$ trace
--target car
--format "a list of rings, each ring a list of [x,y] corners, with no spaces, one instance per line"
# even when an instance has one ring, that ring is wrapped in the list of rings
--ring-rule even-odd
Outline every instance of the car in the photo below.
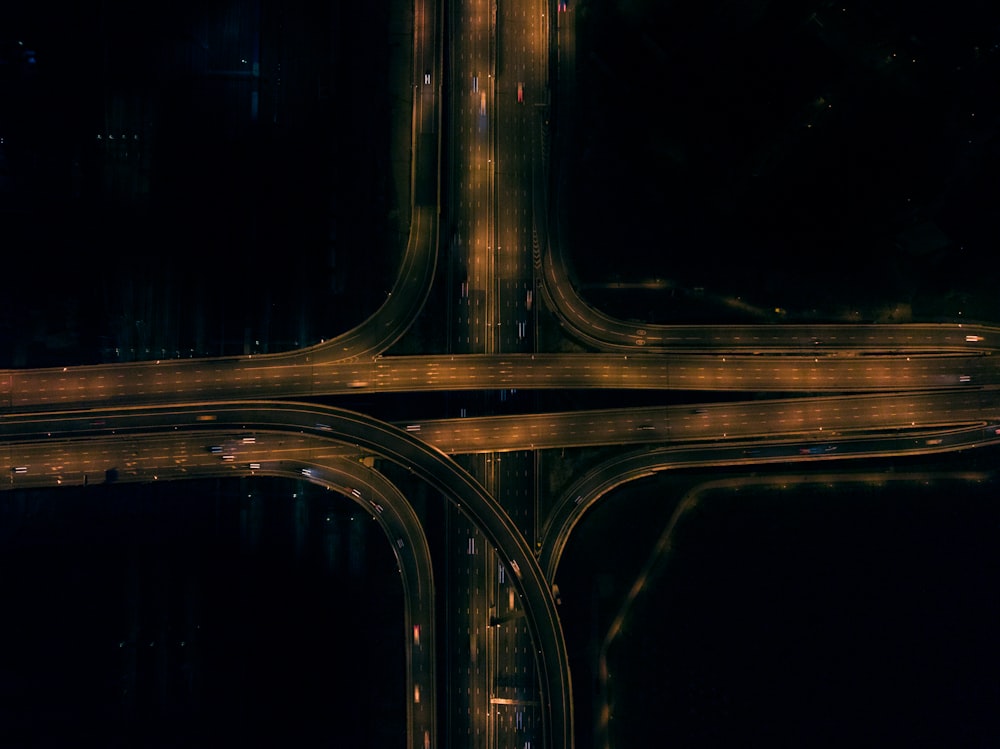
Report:
[[[971,381],[971,377],[968,375],[960,375],[959,380],[959,382],[963,383],[967,383]]]
[[[567,0],[559,0],[559,12],[566,12],[568,9],[568,4]]]
[[[424,76],[424,84],[428,86],[431,82],[431,75],[430,71],[425,71]]]
[[[472,78],[472,88],[473,92],[478,92],[479,88],[478,87],[478,75],[474,75]]]
[[[486,93],[481,91],[480,98],[480,114],[485,116],[486,112]]]
[[[517,101],[522,104],[524,100],[523,91],[523,83],[519,82],[517,86]]]

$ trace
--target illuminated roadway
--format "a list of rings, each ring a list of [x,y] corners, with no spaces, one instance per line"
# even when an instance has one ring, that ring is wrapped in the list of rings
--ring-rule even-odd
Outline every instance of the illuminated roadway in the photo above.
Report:
[[[497,58],[494,73],[493,121],[495,125],[494,172],[495,185],[493,214],[496,218],[496,270],[493,282],[498,310],[498,349],[493,353],[531,351],[534,337],[532,318],[534,279],[533,252],[533,186],[532,173],[540,132],[539,123],[545,116],[548,94],[545,60],[547,20],[545,2],[505,2],[498,5],[496,31]]]
[[[810,460],[962,448],[994,441],[996,375],[989,354],[1000,339],[995,328],[972,325],[651,326],[612,319],[582,302],[571,282],[556,219],[550,233],[534,189],[529,233],[527,194],[519,191],[531,160],[536,185],[539,145],[531,132],[544,129],[531,113],[542,98],[545,70],[529,58],[548,54],[543,45],[508,46],[497,78],[486,71],[485,90],[473,91],[472,72],[494,70],[490,5],[478,2],[455,26],[469,35],[454,47],[454,69],[443,71],[437,13],[418,3],[415,18],[411,234],[396,282],[380,308],[362,326],[313,347],[285,354],[0,372],[1,432],[7,443],[3,458],[12,488],[81,482],[92,466],[118,469],[123,480],[149,481],[201,476],[264,473],[313,480],[367,505],[394,545],[407,592],[407,626],[420,622],[427,651],[411,636],[407,679],[412,685],[433,684],[433,624],[423,598],[432,587],[424,551],[418,526],[393,487],[356,467],[350,446],[411,469],[460,508],[500,557],[508,576],[495,584],[515,586],[536,645],[548,747],[572,747],[570,683],[561,631],[549,587],[563,540],[584,507],[612,485],[672,465]],[[110,406],[351,393],[506,388],[621,388],[812,393],[917,390],[941,392],[774,401],[605,412],[422,422],[419,438],[363,415],[301,404],[219,403],[188,407],[165,405],[114,413]],[[625,444],[637,442],[676,442],[596,468],[579,503],[567,496],[546,528],[542,565],[501,504],[443,453],[531,450],[568,444]],[[470,244],[468,285],[450,292],[467,295],[465,327],[469,349],[484,355],[379,357],[408,330],[428,296],[437,263],[441,82],[449,75],[456,104],[456,142],[468,145],[456,156],[456,244]],[[568,331],[589,345],[617,353],[572,355],[512,353],[532,348],[515,325],[527,310],[529,272],[524,261],[529,240],[542,246],[545,297]],[[195,413],[215,415],[210,427],[304,439],[299,456],[262,444],[240,448],[241,461],[226,465],[198,452],[210,434]],[[409,746],[421,747],[435,736],[433,697],[408,700]],[[500,20],[512,35],[551,31],[544,21],[505,3]],[[848,438],[851,432],[908,430],[906,434]],[[81,407],[95,409],[84,414],[17,413]],[[570,23],[559,23],[560,47],[570,48]],[[517,107],[515,79],[523,83],[527,102]],[[352,489],[376,496],[381,512]],[[915,356],[947,351],[963,354],[955,357]],[[751,356],[755,353],[794,352],[796,356]],[[843,352],[888,354],[843,357]],[[665,353],[690,348],[692,356]]]
[[[376,357],[363,361],[332,363],[299,362],[252,357],[211,360],[181,360],[27,370],[0,370],[0,405],[13,411],[55,407],[112,405],[232,398],[296,397],[366,392],[403,392],[505,388],[536,389],[626,389],[767,392],[844,392],[986,387],[1000,384],[994,357],[985,355],[947,356],[741,356],[573,354],[514,354],[502,356],[462,355]]]
[[[451,290],[458,298],[453,310],[453,332],[463,353],[487,353],[497,351],[497,301],[493,283],[495,268],[493,149],[494,126],[490,118],[493,108],[494,82],[491,74],[493,51],[493,0],[476,0],[472,2],[450,2],[452,32],[448,41],[451,52],[452,125],[450,151],[453,176],[450,189],[451,245],[456,260],[458,284]]]
[[[530,176],[532,157],[530,141],[532,110],[516,100],[519,81],[537,94],[536,73],[528,71],[539,58],[525,43],[524,27],[536,15],[527,10],[528,5],[479,0],[452,4],[455,32],[450,41],[453,61],[454,133],[452,150],[456,167],[451,183],[450,281],[448,285],[448,351],[476,357],[485,367],[479,372],[456,372],[447,361],[428,362],[425,383],[484,382],[483,403],[506,395],[507,389],[489,389],[490,374],[507,371],[509,365],[492,354],[533,351],[528,313],[533,277],[530,250],[531,215]],[[506,746],[540,740],[537,677],[530,636],[520,614],[521,602],[509,582],[510,571],[475,530],[459,517],[449,524],[447,547],[450,587],[449,654],[454,654],[454,668],[448,668],[449,735],[456,745]],[[468,457],[466,468],[501,503],[521,530],[530,527],[534,512],[534,455],[530,452],[507,452],[504,457],[485,452]],[[495,618],[501,611],[506,617],[500,626]],[[389,381],[372,377],[378,388]]]
[[[939,430],[994,421],[1000,413],[1000,391],[954,391],[941,393],[888,394],[696,404],[691,405],[530,414],[421,421],[409,426],[418,426],[420,438],[450,454],[514,450],[657,443],[685,444],[695,451],[706,443],[797,435],[805,442],[832,440],[868,432],[895,432],[901,430]]]

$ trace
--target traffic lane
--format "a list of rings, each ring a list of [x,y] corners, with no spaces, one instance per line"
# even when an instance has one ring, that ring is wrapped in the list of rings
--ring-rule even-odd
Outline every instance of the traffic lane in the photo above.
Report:
[[[918,428],[936,428],[984,423],[1000,415],[1000,398],[994,390],[992,391],[839,396],[658,407],[526,414],[415,421],[407,425],[416,436],[450,454],[617,444],[671,442],[707,442],[792,434],[824,435]]]
[[[1000,399],[995,390],[962,390],[937,393],[907,393],[817,397],[621,409],[412,421],[398,426],[443,452],[454,453],[646,442],[708,441],[790,433],[852,432],[969,423],[992,419],[1000,410]],[[0,421],[0,435],[8,439],[43,437],[97,436],[130,429],[129,409],[112,409],[9,415]],[[224,416],[239,403],[227,402],[158,409],[163,428],[215,429],[218,410]],[[333,427],[318,420],[309,426],[312,430],[331,431]],[[297,425],[276,425],[296,429]]]
[[[418,389],[568,388],[655,389],[761,392],[843,392],[873,390],[918,390],[989,387],[1000,382],[993,358],[976,355],[900,357],[730,356],[705,357],[688,355],[634,356],[583,354],[508,354],[492,356],[437,355],[433,356],[379,357],[370,386],[387,392]],[[338,382],[323,383],[325,373],[318,370],[314,387],[325,391],[336,388]]]
[[[306,357],[276,361],[251,356],[227,360],[166,360],[126,365],[102,365],[35,370],[7,370],[0,374],[10,411],[123,403],[142,404],[229,398],[258,398],[379,391],[514,388],[606,388],[765,392],[840,392],[870,390],[906,390],[991,387],[1000,384],[1000,375],[993,356],[826,357],[818,356],[738,356],[574,354],[509,354],[490,356],[375,356],[344,362],[315,362]]]
[[[459,5],[454,15],[454,33],[451,37],[454,64],[453,89],[456,93],[453,109],[455,120],[453,152],[456,158],[455,173],[459,175],[454,204],[456,229],[466,240],[460,247],[467,274],[469,311],[465,344],[472,352],[488,352],[494,349],[495,322],[492,309],[494,298],[490,285],[493,274],[493,253],[495,247],[492,212],[492,129],[489,125],[489,109],[493,83],[490,56],[493,11],[487,1]]]
[[[449,453],[456,453],[622,443],[730,439],[755,435],[762,436],[794,432],[805,433],[865,431],[941,425],[971,423],[994,417],[1000,411],[997,390],[962,390],[937,393],[913,393],[818,397],[654,407],[410,421],[401,427],[423,441]],[[96,436],[118,431],[128,434],[130,409],[112,409],[9,415],[0,421],[0,436],[27,440],[40,434],[47,437]],[[239,402],[214,403],[159,408],[163,428],[214,429],[219,412],[227,415]],[[312,430],[331,431],[332,426],[318,420],[309,426]],[[275,425],[296,429],[297,425]]]

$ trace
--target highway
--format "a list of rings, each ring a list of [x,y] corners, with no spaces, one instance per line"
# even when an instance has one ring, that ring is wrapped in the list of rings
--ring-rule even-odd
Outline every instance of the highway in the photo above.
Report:
[[[952,392],[936,394],[924,393],[763,400],[656,407],[530,414],[410,422],[409,428],[419,427],[415,434],[449,454],[548,449],[571,447],[670,443],[690,445],[695,450],[706,443],[794,435],[813,440],[860,434],[904,430],[938,430],[992,422],[1000,416],[1000,396],[993,391]]]
[[[491,122],[495,84],[492,74],[494,13],[492,3],[486,0],[467,3],[451,2],[449,6],[453,29],[448,41],[452,66],[449,72],[453,101],[450,151],[452,164],[449,195],[452,235],[449,239],[455,258],[454,278],[458,281],[455,291],[458,298],[450,325],[453,331],[449,341],[457,341],[462,352],[485,353],[496,351],[497,303],[493,285],[495,275],[496,245],[494,227],[494,141],[495,125]]]
[[[277,361],[255,356],[217,360],[167,360],[126,364],[0,371],[0,402],[6,410],[21,411],[72,406],[85,407],[230,398],[306,397],[357,393],[523,389],[625,389],[744,392],[806,392],[813,393],[920,390],[991,387],[1000,383],[994,358],[979,351],[958,355],[889,356],[805,355],[776,357],[675,354],[654,355],[586,354],[552,354],[381,356],[350,362]]]
[[[503,297],[505,207],[508,203],[499,182],[505,155],[500,145],[505,133],[498,118],[506,105],[498,63],[505,53],[497,38],[506,10],[487,0],[450,4],[455,31],[450,40],[454,99],[452,151],[454,167],[449,180],[451,235],[449,241],[451,257],[447,343],[450,351],[467,357],[488,357],[508,348],[505,334],[515,327],[505,324]],[[449,670],[449,703],[447,731],[454,741],[470,745],[480,740],[493,747],[499,726],[504,722],[491,698],[494,687],[497,628],[491,627],[489,615],[494,597],[494,585],[504,566],[477,528],[461,515],[452,511],[448,518],[449,526],[447,554],[450,574],[445,596],[458,604],[450,607],[448,652],[455,658]],[[510,512],[512,508],[507,485],[502,480],[495,457],[482,452],[462,464],[476,480]],[[428,371],[432,379],[444,382],[448,365],[438,361]]]
[[[403,467],[436,489],[454,508],[448,555],[455,564],[448,591],[464,591],[467,614],[450,625],[449,657],[463,659],[465,685],[483,690],[463,704],[447,689],[445,709],[475,708],[469,731],[485,725],[484,746],[509,745],[514,737],[556,749],[573,747],[572,686],[559,617],[551,589],[562,548],[587,508],[624,482],[672,468],[847,461],[881,456],[952,451],[996,444],[1000,415],[993,352],[1000,343],[1000,328],[965,324],[660,326],[613,319],[586,304],[574,286],[559,197],[567,155],[557,151],[572,121],[573,8],[558,15],[553,4],[477,2],[442,7],[415,5],[410,235],[397,279],[378,310],[359,327],[300,351],[278,354],[0,372],[0,460],[7,490],[99,483],[173,481],[211,476],[270,475],[312,481],[357,502],[382,527],[399,563],[406,597],[408,748],[437,746],[439,738],[435,652],[442,623],[434,621],[435,588],[426,538],[410,503],[375,467],[384,461]],[[378,393],[569,389],[774,393],[782,398],[676,406],[421,420],[395,426],[363,414],[284,399]],[[537,451],[552,447],[621,446],[623,453],[580,476],[547,517],[538,517]],[[449,255],[449,354],[386,356],[409,329],[427,301],[444,247]],[[543,302],[571,336],[594,352],[569,354],[535,352],[537,306]],[[447,87],[452,103],[446,143],[441,100]],[[443,149],[447,149],[451,174],[439,173]],[[450,234],[441,237],[442,211],[448,215]]]

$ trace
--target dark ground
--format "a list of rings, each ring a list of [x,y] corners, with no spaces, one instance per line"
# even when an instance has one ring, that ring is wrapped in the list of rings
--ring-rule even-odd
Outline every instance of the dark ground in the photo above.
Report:
[[[657,736],[657,745],[688,747],[751,746],[802,747],[860,745],[983,747],[996,743],[1000,728],[993,706],[1000,695],[998,652],[992,637],[1000,612],[996,586],[996,479],[978,484],[947,478],[948,470],[991,467],[996,457],[992,451],[975,459],[941,459],[858,466],[860,470],[922,473],[918,481],[878,486],[835,483],[781,491],[754,489],[709,491],[682,517],[671,538],[670,551],[657,562],[609,654],[612,747],[634,746]],[[610,495],[573,536],[558,574],[574,677],[578,748],[597,747],[594,723],[600,692],[596,671],[597,653],[607,630],[683,495],[701,482],[726,476],[721,470],[709,476],[678,475],[637,482]]]
[[[271,479],[181,482],[141,486],[97,486],[1,494],[0,593],[5,613],[0,626],[0,744],[6,747],[54,747],[76,745],[115,747],[319,746],[402,747],[404,635],[402,625],[402,588],[390,546],[377,522],[341,497],[309,484]]]
[[[583,281],[669,279],[682,291],[702,287],[706,292],[736,297],[759,308],[827,319],[883,319],[893,309],[896,319],[998,319],[995,284],[999,269],[996,251],[1000,109],[993,93],[1000,75],[1000,10],[994,5],[961,0],[944,8],[917,3],[754,2],[721,4],[616,3],[586,0],[575,4],[578,40],[577,172],[570,181],[571,250]],[[713,321],[733,316],[689,297],[587,291],[596,303],[627,318]]]
[[[372,290],[388,288],[398,265],[401,237],[391,170],[387,6],[277,3],[262,0],[173,4],[156,18],[137,18],[131,4],[109,0],[101,12],[75,3],[45,11],[20,6],[0,34],[0,86],[6,103],[0,111],[0,211],[4,244],[16,260],[0,305],[0,366],[33,366],[286,350],[347,330],[365,319],[381,300]]]

